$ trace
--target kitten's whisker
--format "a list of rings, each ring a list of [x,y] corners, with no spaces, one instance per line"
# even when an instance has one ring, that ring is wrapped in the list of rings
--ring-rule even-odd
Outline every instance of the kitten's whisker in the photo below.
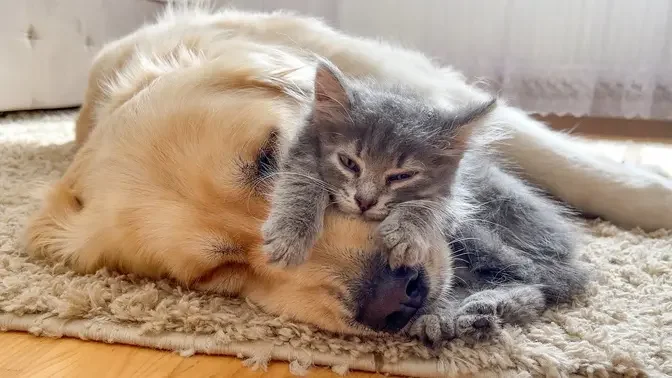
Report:
[[[251,213],[250,208],[250,202],[252,198],[252,196],[259,193],[258,188],[258,187],[266,184],[265,181],[268,178],[260,178],[253,181],[251,186],[251,190],[249,191],[245,202],[248,213]]]
[[[275,176],[281,176],[279,177],[287,176],[291,176],[294,178],[299,177],[305,179],[309,182],[315,183],[320,185],[321,187],[328,188],[335,190],[336,188],[324,181],[318,178],[305,174],[295,172],[282,171],[272,174]]]
[[[268,176],[269,179],[272,176],[279,176],[282,180],[282,178],[289,179],[298,179],[297,182],[305,183],[307,184],[314,185],[324,190],[330,194],[337,194],[338,189],[329,184],[324,181],[314,177],[307,175],[299,173],[291,172],[278,172]],[[283,185],[283,183],[279,183],[278,185]]]
[[[453,278],[456,279],[460,280],[465,286],[469,286],[468,282],[462,278],[456,275],[453,275]]]
[[[452,239],[450,241],[451,243],[467,241],[472,240],[481,241],[480,239],[473,237],[462,237],[464,238]]]

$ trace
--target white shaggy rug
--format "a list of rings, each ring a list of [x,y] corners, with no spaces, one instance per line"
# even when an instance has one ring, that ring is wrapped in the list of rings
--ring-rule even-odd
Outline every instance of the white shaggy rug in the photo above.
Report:
[[[155,282],[105,271],[90,276],[78,276],[62,266],[50,266],[28,259],[17,243],[27,216],[36,209],[40,186],[59,177],[68,164],[72,151],[72,112],[11,113],[0,118],[0,329],[28,331],[37,335],[78,337],[106,342],[118,342],[179,351],[184,354],[203,353],[237,355],[252,367],[263,368],[270,358],[289,360],[291,371],[301,375],[310,364],[329,365],[338,373],[356,369],[422,376],[466,374],[500,376],[634,376],[672,376],[672,232],[663,230],[648,234],[638,231],[625,231],[603,222],[592,222],[580,258],[593,269],[595,277],[587,295],[572,305],[548,311],[540,322],[525,329],[507,328],[499,340],[470,349],[457,340],[435,354],[416,341],[399,338],[372,338],[340,337],[263,313],[245,301],[186,291],[166,281]]]

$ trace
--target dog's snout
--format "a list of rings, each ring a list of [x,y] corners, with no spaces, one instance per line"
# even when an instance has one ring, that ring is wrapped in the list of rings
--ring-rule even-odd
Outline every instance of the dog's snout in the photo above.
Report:
[[[427,285],[424,283],[424,279],[418,270],[406,267],[402,267],[393,271],[388,268],[378,276],[367,296],[363,298],[357,318],[359,322],[377,331],[397,332],[403,328],[423,305],[428,291]]]

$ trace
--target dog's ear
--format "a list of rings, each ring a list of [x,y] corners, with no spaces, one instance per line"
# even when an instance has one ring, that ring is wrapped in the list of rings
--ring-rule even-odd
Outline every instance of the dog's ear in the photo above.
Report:
[[[450,155],[462,155],[467,148],[467,144],[475,129],[497,106],[497,98],[492,98],[486,101],[468,104],[445,114],[441,125],[440,136],[437,140],[440,144],[440,148]]]
[[[317,65],[314,84],[313,124],[317,126],[326,125],[334,126],[345,125],[350,111],[351,101],[343,76],[336,66],[326,61],[322,61]]]

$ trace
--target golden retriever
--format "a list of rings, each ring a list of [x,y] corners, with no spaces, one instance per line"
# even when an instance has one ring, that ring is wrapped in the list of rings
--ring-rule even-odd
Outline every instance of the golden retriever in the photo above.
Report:
[[[344,34],[313,18],[279,12],[262,14],[229,10],[212,12],[197,8],[168,10],[156,22],[105,46],[96,58],[90,72],[89,84],[76,126],[77,153],[68,170],[51,189],[41,209],[29,223],[26,246],[32,255],[65,262],[79,273],[90,273],[105,267],[152,277],[169,277],[190,288],[247,297],[271,313],[284,314],[334,332],[367,333],[372,329],[357,321],[357,314],[371,297],[361,297],[360,287],[377,280],[387,264],[386,257],[373,246],[372,235],[376,225],[333,212],[327,214],[323,233],[306,263],[290,270],[269,267],[261,250],[260,226],[268,212],[268,197],[273,175],[267,167],[281,156],[310,106],[316,55],[329,59],[348,75],[403,82],[426,94],[427,100],[450,108],[488,95],[469,85],[457,71],[435,65],[421,53]],[[671,186],[646,172],[594,158],[566,136],[552,132],[520,111],[502,104],[490,122],[504,126],[508,139],[495,144],[502,156],[516,163],[526,177],[578,208],[622,224],[654,228],[672,225]],[[402,276],[404,286],[422,278],[429,308],[450,288],[453,262],[447,241],[435,239],[432,254],[422,268],[422,277]]]

